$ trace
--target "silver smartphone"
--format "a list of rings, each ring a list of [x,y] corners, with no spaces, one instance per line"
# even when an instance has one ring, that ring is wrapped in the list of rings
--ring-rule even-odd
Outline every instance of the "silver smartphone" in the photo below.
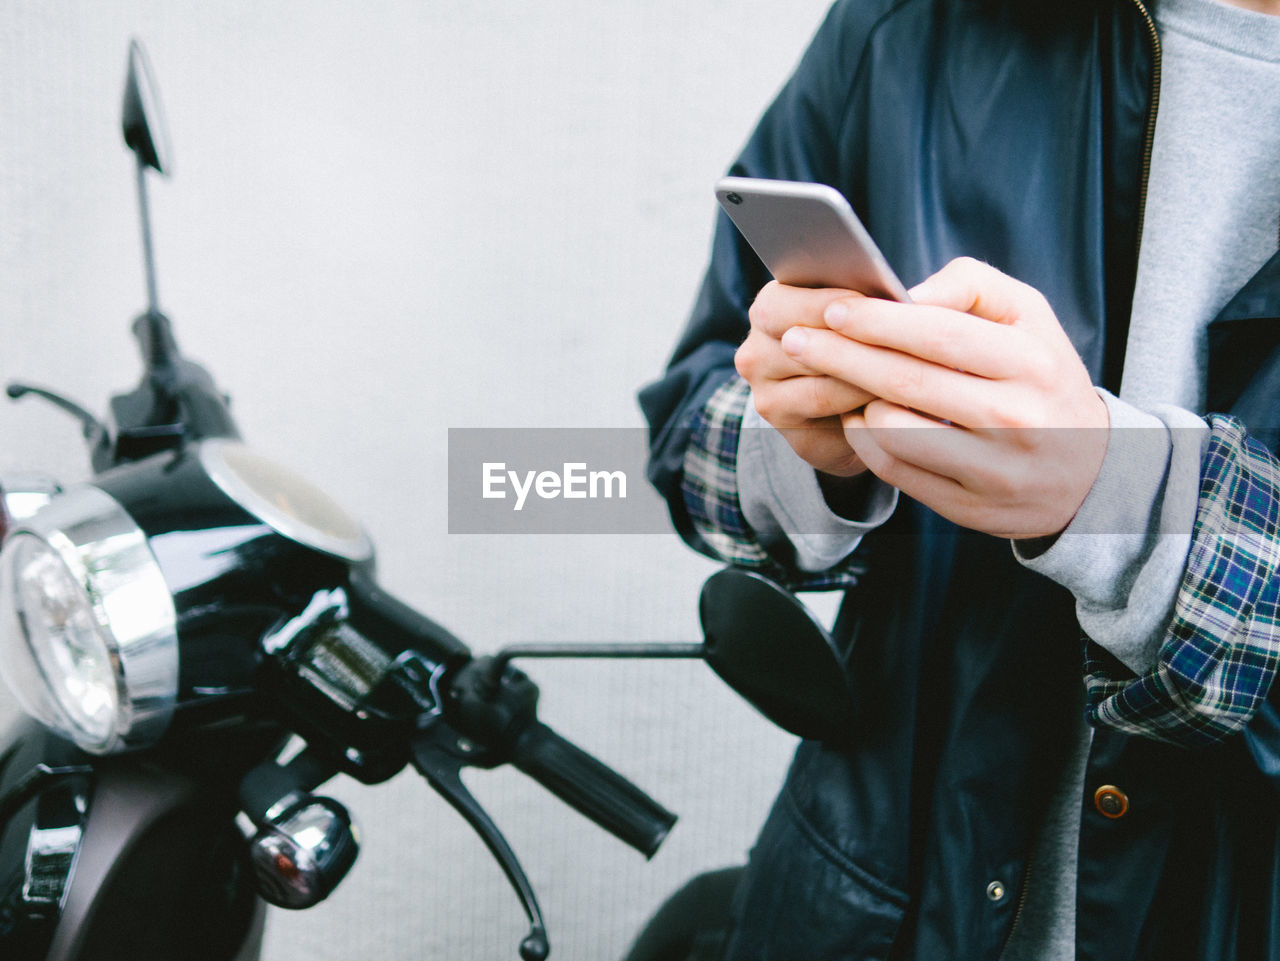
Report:
[[[716,196],[725,211],[776,280],[784,284],[806,287],[831,287],[853,290],[870,296],[910,303],[910,296],[842,194],[832,187],[822,184],[725,176],[716,185]]]

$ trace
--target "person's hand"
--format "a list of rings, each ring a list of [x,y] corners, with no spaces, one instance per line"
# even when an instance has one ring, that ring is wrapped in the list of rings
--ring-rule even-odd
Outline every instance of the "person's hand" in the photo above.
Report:
[[[912,291],[913,305],[853,296],[828,303],[824,315],[826,328],[792,326],[780,340],[787,357],[802,368],[858,387],[876,398],[842,418],[845,436],[856,456],[877,476],[960,525],[1002,537],[1027,538],[1056,535],[1070,522],[1093,484],[1106,451],[1110,417],[1085,368],[1045,298],[1038,291],[980,262],[964,258],[954,261]]]
[[[761,417],[781,432],[798,455],[818,471],[844,478],[866,471],[848,441],[840,417],[866,404],[873,396],[841,380],[818,371],[794,359],[783,350],[780,341],[785,332],[796,326],[826,329],[824,310],[832,303],[860,296],[845,290],[796,288],[772,282],[762,289],[750,309],[750,333],[735,355],[736,369],[751,386],[754,404]]]

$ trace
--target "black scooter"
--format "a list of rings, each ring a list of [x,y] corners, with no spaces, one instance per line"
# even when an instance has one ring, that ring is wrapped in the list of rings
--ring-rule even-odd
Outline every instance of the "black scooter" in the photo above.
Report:
[[[686,645],[529,645],[478,658],[446,629],[382,591],[375,577],[373,547],[360,525],[317,488],[242,443],[226,398],[204,368],[183,356],[157,303],[147,200],[149,171],[165,172],[170,156],[156,89],[141,46],[130,48],[123,112],[124,139],[136,157],[149,305],[133,325],[145,368],[138,388],[111,399],[109,425],[73,401],[36,385],[10,384],[9,397],[42,397],[77,418],[90,451],[91,481],[65,487],[44,478],[0,485],[0,668],[28,716],[0,742],[0,958],[84,961],[107,958],[251,961],[259,956],[267,904],[296,909],[312,906],[331,893],[357,858],[358,838],[347,809],[316,791],[338,773],[377,785],[411,764],[478,832],[510,881],[530,921],[518,954],[525,961],[547,958],[551,946],[536,897],[511,847],[459,778],[463,768],[511,764],[647,857],[654,855],[676,817],[604,764],[537,720],[538,687],[510,662],[520,657],[699,657],[776,723],[808,737],[851,729],[847,694],[830,640],[794,597],[757,575],[724,570],[707,581],[700,599],[705,641]],[[658,915],[631,952],[632,961],[687,958],[707,892],[727,906],[731,874],[695,883]]]

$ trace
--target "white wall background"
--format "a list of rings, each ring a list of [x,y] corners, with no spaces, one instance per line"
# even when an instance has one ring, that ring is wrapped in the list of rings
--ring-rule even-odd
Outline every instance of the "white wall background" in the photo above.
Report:
[[[0,23],[0,375],[62,387],[101,412],[109,393],[134,384],[139,368],[126,324],[144,306],[132,169],[117,126],[128,37],[144,39],[158,75],[176,150],[175,180],[152,186],[161,299],[187,352],[207,364],[234,398],[246,439],[323,484],[365,522],[378,544],[384,583],[484,652],[521,639],[694,639],[697,587],[714,568],[670,536],[450,537],[444,496],[447,427],[640,426],[634,391],[659,372],[696,290],[713,220],[711,187],[803,49],[828,1],[627,0],[302,2],[6,2]],[[522,856],[548,918],[556,959],[615,958],[659,900],[695,871],[742,860],[789,757],[790,744],[694,664],[532,666],[543,689],[544,716],[562,731],[618,766],[682,816],[666,846],[650,864],[514,773],[477,774],[469,781]],[[330,901],[306,913],[271,915],[267,958],[512,959],[526,924],[497,867],[460,819],[408,773],[377,789],[339,780],[332,788],[361,821],[365,849],[351,877]],[[73,480],[87,471],[74,425],[41,405],[0,403],[0,473],[36,467]]]

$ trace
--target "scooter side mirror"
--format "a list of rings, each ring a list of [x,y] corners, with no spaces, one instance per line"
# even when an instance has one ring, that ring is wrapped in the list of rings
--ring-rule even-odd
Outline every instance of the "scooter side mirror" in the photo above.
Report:
[[[145,50],[136,39],[130,45],[122,111],[122,125],[125,142],[137,156],[141,164],[150,167],[167,176],[172,172],[172,151],[158,89]]]
[[[700,616],[705,637],[704,656],[708,665],[731,687],[772,722],[802,737],[838,742],[848,738],[854,727],[855,711],[843,667],[827,631],[795,595],[758,573],[728,568],[713,575],[704,584],[700,600]]]
[[[718,676],[773,723],[798,736],[835,743],[846,741],[855,730],[856,708],[841,659],[827,631],[793,593],[759,573],[727,567],[711,576],[703,585],[699,605],[704,641],[696,644],[654,642],[641,644],[575,643],[535,643],[511,645],[482,662],[478,689],[482,698],[496,694],[511,661],[517,658],[703,659]]]

